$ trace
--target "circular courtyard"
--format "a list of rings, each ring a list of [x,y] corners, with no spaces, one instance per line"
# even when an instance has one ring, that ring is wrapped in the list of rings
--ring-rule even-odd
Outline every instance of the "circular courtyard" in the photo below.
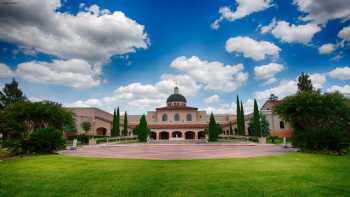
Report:
[[[263,144],[127,144],[121,145],[98,145],[81,147],[76,150],[66,150],[61,152],[61,154],[77,156],[93,157],[112,158],[144,159],[157,160],[181,160],[200,159],[223,158],[236,158],[253,157],[284,154],[283,153],[294,151],[296,149],[285,148],[281,145]]]

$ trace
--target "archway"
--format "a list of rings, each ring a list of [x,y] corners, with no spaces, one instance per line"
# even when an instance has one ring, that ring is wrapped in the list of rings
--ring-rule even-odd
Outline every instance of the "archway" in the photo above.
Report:
[[[169,133],[165,131],[163,131],[159,133],[159,137],[161,140],[165,140],[169,139]]]
[[[172,138],[181,138],[182,136],[182,132],[178,131],[174,131],[173,133],[172,131]]]
[[[194,139],[195,137],[195,133],[192,131],[187,131],[185,134],[185,139]]]
[[[199,131],[198,134],[198,139],[205,139],[205,132],[203,131]]]
[[[157,136],[156,132],[151,132],[150,139],[155,140],[156,140],[156,134]]]
[[[100,135],[105,136],[107,133],[107,129],[103,127],[100,127],[96,129],[96,135]]]

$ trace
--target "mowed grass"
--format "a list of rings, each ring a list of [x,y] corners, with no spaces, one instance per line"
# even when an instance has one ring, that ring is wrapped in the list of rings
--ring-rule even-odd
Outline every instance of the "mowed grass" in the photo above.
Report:
[[[299,153],[290,153],[286,155],[265,157],[210,160],[168,161],[134,160],[88,158],[58,155],[36,156],[4,161],[0,161],[0,196],[123,196],[248,196],[350,196],[350,155],[344,156],[335,156]]]

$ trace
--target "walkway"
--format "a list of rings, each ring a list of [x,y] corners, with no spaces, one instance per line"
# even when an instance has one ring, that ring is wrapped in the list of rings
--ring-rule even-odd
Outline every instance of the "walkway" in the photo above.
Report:
[[[295,151],[295,149],[288,148],[284,148],[280,145],[274,145],[266,144],[268,145],[250,144],[127,144],[125,145],[104,145],[88,146],[82,147],[77,150],[66,150],[61,152],[61,154],[68,155],[92,157],[115,158],[143,159],[160,160],[183,160],[196,159],[219,158],[235,158],[252,157],[282,154],[288,152]]]

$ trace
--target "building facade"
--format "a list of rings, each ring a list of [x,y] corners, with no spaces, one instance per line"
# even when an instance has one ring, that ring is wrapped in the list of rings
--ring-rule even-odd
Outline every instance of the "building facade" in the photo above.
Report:
[[[203,139],[205,138],[204,129],[208,127],[210,115],[205,111],[198,110],[196,107],[188,106],[186,98],[180,93],[178,88],[174,87],[174,93],[169,96],[166,101],[166,106],[160,107],[146,113],[146,119],[151,132],[150,138],[154,140],[190,140]],[[85,121],[90,122],[92,126],[91,131],[86,132],[88,135],[101,135],[110,136],[111,132],[113,115],[97,108],[67,108],[75,114],[77,132],[80,134],[85,133],[81,128],[81,123]],[[279,117],[272,112],[272,106],[279,101],[274,98],[270,98],[261,109],[261,112],[265,114],[269,122],[272,135],[283,136],[291,136],[292,132],[288,124],[280,120]],[[223,135],[233,135],[230,132],[230,125],[233,131],[236,129],[236,115],[232,114],[217,114],[214,115],[216,122],[220,125],[224,132]],[[142,115],[128,115],[128,135],[133,135],[132,131],[137,125]],[[248,124],[252,116],[251,114],[245,115],[246,125],[246,134],[248,135]],[[121,116],[120,122],[122,127],[124,117]]]

